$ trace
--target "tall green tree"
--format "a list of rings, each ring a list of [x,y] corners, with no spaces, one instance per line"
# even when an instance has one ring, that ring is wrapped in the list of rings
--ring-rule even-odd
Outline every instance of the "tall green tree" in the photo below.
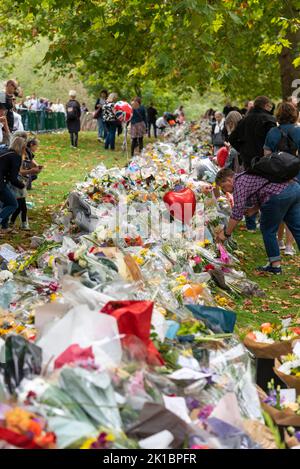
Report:
[[[76,69],[92,89],[103,83],[119,88],[128,87],[139,95],[144,83],[149,80],[155,81],[160,87],[176,88],[182,92],[189,92],[195,89],[201,93],[216,84],[228,95],[234,98],[244,98],[263,93],[285,97],[291,93],[293,80],[299,75],[299,0],[250,0],[246,1],[226,0],[115,0],[23,0],[14,1],[2,0],[0,6],[0,21],[1,27],[0,46],[5,56],[27,43],[34,43],[45,35],[51,43],[44,59],[60,72]]]

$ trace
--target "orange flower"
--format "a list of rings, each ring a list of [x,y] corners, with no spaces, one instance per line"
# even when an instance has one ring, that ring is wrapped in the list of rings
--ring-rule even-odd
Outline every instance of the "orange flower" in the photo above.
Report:
[[[196,298],[203,293],[203,286],[200,284],[190,284],[186,286],[183,291],[183,296],[186,297],[192,298]]]
[[[42,429],[39,423],[34,420],[29,421],[28,430],[34,434],[36,436],[37,436],[41,435],[42,431]]]

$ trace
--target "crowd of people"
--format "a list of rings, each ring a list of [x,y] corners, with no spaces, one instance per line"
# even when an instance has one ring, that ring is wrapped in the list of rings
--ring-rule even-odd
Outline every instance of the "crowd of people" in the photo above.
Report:
[[[268,259],[267,265],[258,267],[258,271],[281,274],[281,250],[286,255],[291,256],[295,254],[294,243],[300,248],[300,159],[298,160],[300,148],[300,135],[299,114],[296,100],[292,97],[278,104],[277,109],[268,97],[259,96],[252,101],[248,101],[242,109],[226,104],[222,112],[209,109],[205,115],[211,125],[211,141],[213,148],[213,160],[220,168],[216,178],[216,185],[228,195],[232,208],[232,214],[228,224],[218,235],[218,241],[224,242],[229,238],[240,221],[245,217],[246,227],[249,232],[255,232],[260,227]],[[20,217],[20,229],[29,230],[27,213],[26,194],[43,168],[36,161],[35,155],[38,147],[38,140],[29,138],[20,125],[19,115],[16,111],[16,99],[21,95],[17,82],[8,79],[4,91],[0,95],[0,200],[1,204],[0,213],[1,235],[14,230],[16,222]],[[129,123],[131,140],[131,155],[142,151],[145,135],[157,137],[169,127],[182,124],[185,120],[184,110],[182,105],[172,113],[165,112],[160,118],[153,102],[145,108],[140,97],[134,97],[131,102],[133,112]],[[114,107],[118,99],[117,93],[108,93],[103,89],[95,105],[94,117],[98,121],[98,140],[104,143],[104,148],[114,150],[116,133],[122,133],[122,123],[117,119]],[[83,102],[80,106],[75,90],[70,90],[66,108],[58,100],[56,109],[64,109],[72,147],[77,149],[81,115],[89,111]],[[34,95],[23,103],[29,109],[37,109],[38,101]],[[276,165],[280,159],[282,173],[273,178]],[[265,164],[263,171],[258,172],[259,162]],[[272,162],[273,166],[268,174],[268,162]]]
[[[220,168],[216,178],[217,185],[227,194],[231,194],[232,214],[227,227],[219,233],[218,240],[223,242],[230,237],[238,223],[245,217],[247,231],[254,232],[260,227],[268,259],[267,265],[258,267],[258,271],[278,274],[282,272],[280,251],[284,251],[285,255],[293,256],[295,254],[294,243],[300,248],[300,159],[298,160],[300,148],[300,136],[299,113],[296,99],[292,97],[278,104],[277,109],[268,97],[259,96],[253,101],[249,101],[243,113],[236,109],[232,109],[227,105],[222,112],[207,112],[205,117],[210,120],[212,131],[211,135],[214,152],[214,160]]]
[[[177,123],[183,123],[185,119],[183,106],[181,106],[172,113],[166,112],[160,117],[158,117],[158,111],[155,107],[152,101],[148,107],[143,106],[141,97],[135,96],[130,103],[133,109],[133,114],[129,124],[130,125],[131,145],[131,155],[133,156],[137,148],[140,152],[143,148],[143,139],[146,134],[150,139],[152,131],[155,138],[163,133],[165,129]],[[106,149],[115,150],[115,137],[117,132],[122,133],[122,125],[115,116],[114,109],[114,105],[118,99],[117,93],[110,93],[106,90],[102,90],[95,104],[94,118],[97,119],[98,127],[98,138],[99,142],[104,142]]]
[[[21,128],[16,125],[16,121],[20,123],[19,116],[15,111],[15,100],[21,94],[16,80],[7,80],[4,91],[0,93],[0,200],[1,204],[0,213],[0,226],[1,224],[0,237],[15,230],[15,225],[18,218],[20,218],[20,228],[26,230],[30,229],[28,221],[26,198],[27,190],[31,190],[33,181],[37,178],[43,167],[36,162],[35,155],[38,148],[38,141],[34,138],[29,138],[28,134]]]

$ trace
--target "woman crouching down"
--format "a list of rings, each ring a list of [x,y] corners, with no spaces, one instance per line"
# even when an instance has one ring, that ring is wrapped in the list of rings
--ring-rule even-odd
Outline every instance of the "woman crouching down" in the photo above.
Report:
[[[280,251],[277,236],[279,225],[284,221],[295,239],[300,250],[300,185],[295,180],[279,183],[273,183],[262,177],[245,173],[236,174],[230,169],[221,169],[216,176],[216,184],[221,187],[222,191],[233,194],[234,204],[231,217],[227,226],[217,235],[218,241],[224,241],[229,238],[237,225],[242,219],[245,214],[249,216],[261,210],[260,226],[267,255],[269,259],[269,263],[265,266],[256,268],[258,271],[267,272],[278,274],[282,273]]]

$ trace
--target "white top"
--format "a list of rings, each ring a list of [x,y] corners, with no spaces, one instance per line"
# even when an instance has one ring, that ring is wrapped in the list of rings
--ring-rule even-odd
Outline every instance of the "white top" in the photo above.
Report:
[[[31,99],[30,102],[30,109],[36,111],[38,110],[38,100],[36,99]]]
[[[3,125],[4,124],[0,123],[0,145],[3,141],[3,131],[2,128],[3,130]]]
[[[61,103],[57,104],[56,105],[56,112],[61,112],[66,113],[64,105]]]
[[[14,120],[14,131],[24,131],[24,128],[20,114],[13,112]]]

